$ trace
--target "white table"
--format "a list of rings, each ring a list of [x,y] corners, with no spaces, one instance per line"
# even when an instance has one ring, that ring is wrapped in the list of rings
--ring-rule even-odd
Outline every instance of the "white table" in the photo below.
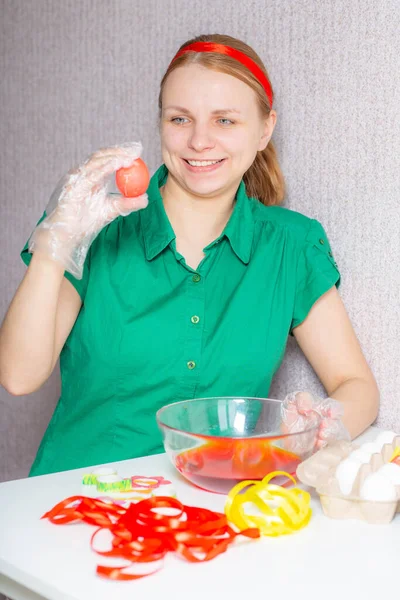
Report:
[[[301,599],[314,600],[374,600],[397,597],[399,588],[400,528],[400,514],[386,526],[369,525],[361,521],[333,520],[323,516],[317,497],[313,497],[313,517],[307,527],[293,535],[249,541],[229,547],[227,552],[207,563],[192,565],[169,554],[161,571],[144,579],[128,582],[116,582],[103,579],[95,575],[96,564],[102,564],[102,558],[90,550],[90,537],[95,528],[86,524],[54,525],[40,517],[61,500],[81,492],[81,477],[90,470],[86,468],[78,470],[8,482],[0,484],[0,591],[16,600],[36,600],[43,598],[54,600],[124,600],[128,599],[160,600],[162,594],[167,600],[184,600],[213,599],[241,600],[251,593],[266,599],[275,593],[278,600]],[[121,475],[161,475],[173,481],[182,502],[223,512],[225,497],[201,491],[185,481],[173,468],[164,454],[114,463]],[[376,436],[377,428],[370,428],[359,441],[368,441]]]

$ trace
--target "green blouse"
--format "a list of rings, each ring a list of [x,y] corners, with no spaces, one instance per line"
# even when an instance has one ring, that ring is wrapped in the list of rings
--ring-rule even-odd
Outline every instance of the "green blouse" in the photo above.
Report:
[[[282,207],[266,207],[255,199],[247,197],[243,181],[239,186],[233,213],[221,236],[204,249],[205,257],[195,271],[189,267],[176,249],[174,232],[165,212],[159,189],[167,180],[168,172],[163,164],[152,178],[148,192],[149,204],[146,209],[117,219],[102,229],[89,250],[81,281],[65,273],[78,292],[83,303],[75,324],[60,354],[61,396],[40,446],[30,474],[37,475],[163,452],[162,439],[155,420],[155,412],[167,403],[198,397],[241,395],[267,397],[272,379],[283,359],[288,334],[303,321],[318,298],[334,285],[339,285],[340,277],[325,233],[319,222]],[[26,246],[20,255],[27,265],[31,257]]]

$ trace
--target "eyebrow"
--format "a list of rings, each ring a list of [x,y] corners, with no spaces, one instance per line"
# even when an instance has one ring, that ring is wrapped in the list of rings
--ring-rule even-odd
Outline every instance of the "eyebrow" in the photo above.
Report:
[[[239,110],[234,108],[230,108],[228,109],[219,109],[215,110],[210,114],[227,114],[236,113],[240,114]],[[170,110],[175,110],[182,113],[186,114],[190,114],[189,110],[183,107],[179,106],[168,106],[164,109],[165,111]]]

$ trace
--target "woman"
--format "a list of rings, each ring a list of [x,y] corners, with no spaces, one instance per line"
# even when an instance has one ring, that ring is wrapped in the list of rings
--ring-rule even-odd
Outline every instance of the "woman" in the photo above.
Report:
[[[162,81],[160,93],[160,124],[163,164],[153,176],[146,196],[126,199],[107,195],[107,181],[112,173],[141,156],[140,143],[99,151],[63,180],[53,194],[46,212],[21,254],[29,268],[11,304],[0,333],[0,381],[13,395],[35,392],[47,380],[60,354],[62,394],[31,470],[31,476],[163,451],[154,413],[166,403],[188,398],[221,395],[267,396],[272,378],[281,363],[288,334],[293,334],[330,396],[322,401],[305,394],[292,395],[284,402],[286,424],[294,430],[314,409],[323,416],[320,439],[343,435],[343,425],[354,438],[376,419],[379,393],[336,289],[340,277],[323,228],[317,221],[280,207],[285,187],[271,139],[277,116],[273,107],[273,92],[266,70],[257,54],[244,43],[228,36],[206,35],[186,42],[172,61]]]

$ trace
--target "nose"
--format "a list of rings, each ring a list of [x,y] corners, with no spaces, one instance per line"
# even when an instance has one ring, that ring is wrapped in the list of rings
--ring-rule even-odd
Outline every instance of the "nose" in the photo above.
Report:
[[[191,135],[189,136],[188,143],[189,147],[193,149],[197,152],[200,152],[214,147],[215,144],[208,128],[206,124],[195,123],[191,131]]]

